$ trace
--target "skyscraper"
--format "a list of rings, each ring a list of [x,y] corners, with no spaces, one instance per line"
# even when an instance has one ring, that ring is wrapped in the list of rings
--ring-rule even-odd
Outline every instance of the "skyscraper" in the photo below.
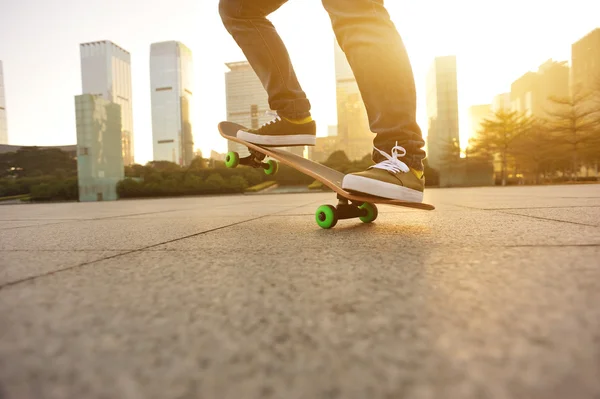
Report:
[[[271,110],[268,101],[268,96],[258,77],[250,65],[247,61],[225,63],[229,70],[225,73],[227,121],[236,123],[246,127],[255,129],[268,122],[274,118],[266,113]],[[247,148],[244,146],[228,140],[228,151],[235,151],[244,155],[248,153]],[[296,147],[285,147],[284,149],[304,157],[304,146],[298,146]]]
[[[426,97],[428,122],[427,153],[428,164],[432,167],[438,169],[442,166],[442,160],[445,156],[444,152],[454,141],[460,146],[459,133],[458,108],[457,77],[456,56],[451,56],[435,57],[427,76],[427,90]]]
[[[350,160],[355,160],[360,159],[371,153],[373,145],[373,140],[375,136],[370,130],[368,118],[365,106],[363,101],[354,75],[345,55],[336,40],[334,43],[334,53],[336,84],[336,93],[338,124],[337,133],[337,143],[338,149],[343,150]]]
[[[117,200],[116,186],[118,182],[124,178],[124,171],[121,134],[121,110],[119,105],[106,100],[100,95],[83,94],[75,97],[77,137],[77,159],[79,194],[79,201],[94,201]]]
[[[506,93],[502,93],[495,96],[494,97],[491,106],[491,110],[494,114],[495,113],[502,111],[510,111],[511,109],[510,92]]]
[[[150,69],[152,116],[153,156],[154,161],[164,160],[173,162],[183,166],[189,165],[194,157],[194,142],[191,113],[192,104],[193,70],[193,60],[191,51],[182,43],[175,41],[168,41],[151,44],[150,57]]]
[[[4,82],[3,67],[1,59],[0,62],[0,144],[8,144],[8,136],[6,102],[5,95]]]
[[[101,95],[104,99],[120,105],[121,111],[122,133],[122,146],[124,165],[134,164],[134,137],[133,130],[132,95],[130,53],[109,41],[99,41],[80,44],[82,79],[82,94]]]
[[[572,60],[571,83],[572,90],[587,90],[598,89],[600,85],[600,28],[596,28],[578,41],[572,44]]]
[[[554,97],[563,98],[569,96],[569,68],[566,61],[556,62],[551,59],[539,66],[537,73],[529,71],[511,84],[511,107],[513,111],[540,118],[545,118],[553,105],[549,98]]]

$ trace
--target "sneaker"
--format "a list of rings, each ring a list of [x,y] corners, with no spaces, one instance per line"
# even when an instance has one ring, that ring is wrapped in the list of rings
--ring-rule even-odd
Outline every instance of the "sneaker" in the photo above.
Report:
[[[265,146],[305,146],[303,145],[314,146],[316,143],[316,122],[309,117],[306,121],[292,121],[273,113],[269,112],[268,114],[273,115],[274,119],[266,123],[257,129],[246,129],[238,131],[236,137],[245,141],[255,144]]]
[[[397,145],[392,148],[392,156],[376,148],[375,149],[387,159],[370,167],[365,171],[346,175],[342,182],[342,188],[348,191],[389,199],[420,203],[423,201],[424,179],[421,172],[413,170],[397,158],[406,155],[406,150],[402,147]]]

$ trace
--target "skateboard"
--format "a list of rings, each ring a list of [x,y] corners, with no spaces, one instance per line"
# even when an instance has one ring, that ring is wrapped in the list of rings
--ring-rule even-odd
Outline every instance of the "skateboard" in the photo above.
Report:
[[[258,145],[236,138],[237,131],[245,127],[231,122],[221,122],[218,126],[220,134],[226,139],[240,144],[248,148],[250,155],[245,157],[240,157],[239,153],[231,151],[226,156],[226,166],[233,169],[239,165],[244,165],[256,168],[262,168],[267,175],[275,174],[278,169],[278,161],[314,178],[337,193],[338,205],[322,205],[317,208],[315,215],[316,222],[321,228],[328,229],[334,227],[340,219],[358,218],[365,223],[372,223],[377,217],[379,213],[375,204],[382,204],[414,208],[425,210],[432,210],[436,208],[431,204],[409,202],[389,199],[349,192],[342,188],[342,181],[345,174],[318,163],[289,152],[280,148]],[[265,162],[266,157],[272,158]]]

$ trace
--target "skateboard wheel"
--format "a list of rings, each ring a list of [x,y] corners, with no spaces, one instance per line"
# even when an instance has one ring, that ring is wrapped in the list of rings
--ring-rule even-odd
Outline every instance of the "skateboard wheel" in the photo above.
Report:
[[[227,168],[236,168],[239,164],[240,158],[238,153],[236,152],[231,151],[227,153],[225,161],[225,164]]]
[[[364,203],[358,208],[367,210],[367,215],[359,217],[360,220],[365,223],[370,223],[374,221],[377,217],[378,215],[378,211],[377,207],[373,204],[369,203]]]
[[[323,205],[317,208],[315,216],[317,224],[322,228],[326,229],[330,229],[336,225],[338,220],[335,207],[330,205]]]
[[[265,174],[269,175],[273,175],[277,173],[278,169],[278,162],[274,160],[271,159],[267,161],[267,163],[268,167],[264,169]]]

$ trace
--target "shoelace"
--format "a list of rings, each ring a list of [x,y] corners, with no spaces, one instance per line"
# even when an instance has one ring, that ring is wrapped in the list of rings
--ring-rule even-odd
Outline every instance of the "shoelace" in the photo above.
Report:
[[[375,147],[373,148],[376,150],[387,159],[370,167],[371,168],[377,168],[387,170],[396,173],[403,172],[407,173],[410,169],[406,164],[398,159],[400,157],[404,157],[406,154],[406,150],[396,142],[396,145],[392,149],[392,154],[391,156],[383,151],[380,150]],[[401,149],[402,153],[398,153]]]
[[[281,121],[281,117],[274,111],[267,111],[266,110],[265,115],[272,116],[273,118],[273,119],[263,124],[260,128],[274,123],[278,121]]]

